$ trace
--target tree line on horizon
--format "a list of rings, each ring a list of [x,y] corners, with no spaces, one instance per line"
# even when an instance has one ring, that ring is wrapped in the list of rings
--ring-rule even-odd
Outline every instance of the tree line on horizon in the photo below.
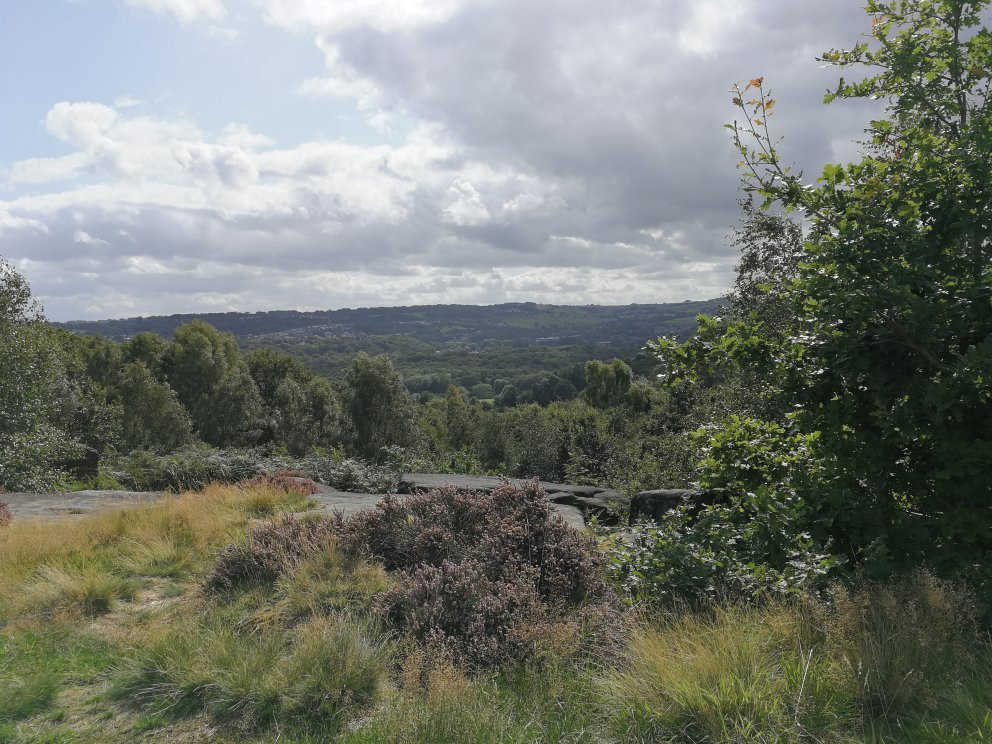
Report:
[[[518,396],[512,383],[501,384],[496,399],[480,400],[445,374],[439,376],[444,395],[432,395],[430,377],[419,393],[411,394],[389,356],[358,353],[341,380],[328,380],[287,354],[263,347],[242,355],[233,336],[198,320],[179,327],[170,341],[145,331],[121,343],[98,336],[72,334],[47,324],[23,277],[7,263],[0,264],[0,293],[7,299],[0,334],[6,361],[0,385],[0,406],[18,416],[6,416],[0,426],[0,484],[9,490],[43,490],[64,486],[72,469],[94,468],[101,457],[140,451],[162,455],[191,447],[234,448],[261,447],[299,458],[315,451],[379,462],[396,450],[406,451],[406,462],[439,469],[563,478],[568,474],[565,462],[576,459],[576,447],[561,441],[562,421],[594,417],[591,427],[604,435],[608,427],[601,410],[622,405],[646,412],[652,392],[623,361],[589,361],[575,379],[584,389],[581,401],[575,385],[553,374],[539,377],[532,393]],[[493,395],[489,385],[473,392]]]

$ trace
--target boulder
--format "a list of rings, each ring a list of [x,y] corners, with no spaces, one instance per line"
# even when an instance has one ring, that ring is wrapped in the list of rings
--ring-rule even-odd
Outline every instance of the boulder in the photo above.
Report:
[[[666,513],[682,505],[688,505],[691,511],[697,511],[705,506],[717,503],[723,496],[723,492],[716,489],[711,490],[689,489],[661,489],[638,492],[630,501],[629,524],[633,525],[640,519],[658,520]]]

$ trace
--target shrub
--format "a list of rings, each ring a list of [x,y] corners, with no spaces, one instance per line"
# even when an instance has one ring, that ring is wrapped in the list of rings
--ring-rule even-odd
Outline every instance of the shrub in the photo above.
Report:
[[[376,605],[389,624],[405,630],[432,649],[478,666],[497,665],[506,660],[524,658],[528,650],[524,627],[539,616],[540,605],[532,576],[515,574],[493,579],[478,560],[471,559],[455,563],[445,560],[439,567],[424,563],[403,576],[398,585],[380,595]]]
[[[796,594],[825,588],[826,580],[843,562],[831,549],[832,543],[815,526],[806,495],[811,492],[810,482],[821,473],[808,455],[813,438],[787,434],[780,426],[757,421],[732,418],[712,436],[702,429],[692,436],[698,442],[708,442],[701,466],[701,487],[721,491],[724,499],[699,510],[682,507],[667,513],[659,522],[637,525],[627,540],[616,544],[610,554],[613,577],[635,599],[665,606],[676,602],[757,596],[764,594]],[[779,482],[761,482],[764,473],[773,473]],[[803,476],[791,474],[791,467]]]
[[[605,562],[593,540],[577,533],[554,511],[536,481],[518,489],[507,482],[490,494],[462,493],[448,487],[401,501],[387,496],[376,509],[339,522],[338,530],[343,547],[383,561],[387,569],[399,572],[398,584],[380,597],[376,607],[392,626],[406,631],[423,644],[475,666],[494,666],[527,656],[534,646],[523,642],[529,625],[572,612],[586,604],[610,602],[605,582]]]
[[[220,552],[213,570],[206,580],[207,587],[216,590],[226,590],[246,582],[275,580],[289,569],[298,565],[332,539],[334,525],[330,520],[318,519],[301,520],[288,518],[281,521],[265,523],[249,530],[245,545],[229,545]]]
[[[13,521],[13,516],[8,504],[4,501],[0,501],[0,528],[8,526]]]
[[[110,472],[119,482],[137,490],[171,490],[177,492],[189,490],[200,490],[210,483],[224,483],[231,484],[257,477],[267,472],[286,470],[290,462],[282,458],[273,457],[263,450],[243,449],[214,449],[203,447],[188,447],[167,455],[157,455],[143,451],[135,451],[109,465]]]
[[[300,460],[276,453],[264,447],[215,449],[206,447],[187,447],[165,456],[143,451],[136,451],[110,462],[106,468],[106,475],[127,487],[137,490],[170,490],[175,491],[200,490],[210,483],[232,484],[267,476],[306,477],[344,491],[385,494],[396,491],[399,475],[395,467],[371,464],[356,460],[340,459],[325,455],[312,455]]]
[[[297,476],[289,473],[279,472],[280,473],[265,474],[243,481],[239,485],[249,488],[259,486],[274,488],[290,493],[296,493],[307,495],[317,493],[319,489],[312,479],[304,476]]]
[[[351,459],[337,459],[324,455],[312,455],[298,462],[299,469],[313,479],[342,491],[380,494],[395,493],[399,482],[399,475],[397,468],[386,465],[379,465]]]

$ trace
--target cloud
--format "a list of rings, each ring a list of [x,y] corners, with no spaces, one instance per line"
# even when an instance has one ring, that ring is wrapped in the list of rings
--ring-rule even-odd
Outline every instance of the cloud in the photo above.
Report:
[[[286,28],[307,30],[314,27],[330,33],[359,27],[371,29],[381,33],[400,32],[446,22],[457,11],[472,0],[337,0],[330,2],[323,0],[262,0],[267,20],[272,24]]]
[[[33,260],[33,278],[53,317],[95,317],[196,309],[239,309],[522,300],[583,303],[680,300],[717,296],[731,285],[736,255],[726,240],[737,219],[735,154],[721,125],[734,115],[727,89],[736,80],[764,73],[779,102],[776,126],[786,137],[783,152],[814,173],[824,161],[851,156],[869,109],[844,103],[824,109],[819,100],[836,72],[819,68],[812,58],[819,50],[851,43],[868,24],[858,0],[546,0],[540,4],[522,0],[257,0],[265,22],[317,43],[325,63],[297,88],[308,96],[350,97],[375,122],[398,117],[413,124],[401,140],[369,145],[316,136],[289,146],[238,121],[210,134],[189,117],[148,115],[145,108],[74,100],[54,103],[45,119],[47,131],[71,151],[61,157],[19,159],[0,178],[0,254]],[[143,4],[184,21],[215,21],[224,15],[221,3],[161,2]]]
[[[474,186],[470,183],[457,178],[448,190],[445,206],[442,211],[445,219],[453,225],[466,226],[484,224],[490,220],[491,215]]]
[[[225,18],[227,14],[226,9],[222,0],[124,0],[129,6],[145,8],[159,14],[168,14],[173,16],[182,23],[190,23],[201,19],[217,21]]]
[[[87,245],[109,245],[108,241],[94,237],[85,231],[81,230],[77,230],[73,235],[73,239],[75,243]]]

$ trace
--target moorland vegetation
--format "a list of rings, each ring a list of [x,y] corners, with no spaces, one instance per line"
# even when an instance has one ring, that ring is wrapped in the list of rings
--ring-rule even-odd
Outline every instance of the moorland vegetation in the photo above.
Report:
[[[161,503],[57,525],[0,518],[0,739],[115,736],[216,737],[349,742],[531,741],[708,742],[981,741],[992,737],[992,656],[987,638],[992,606],[992,440],[992,109],[992,34],[984,26],[987,0],[871,0],[873,28],[865,43],[823,53],[822,62],[864,72],[854,83],[844,78],[826,99],[871,98],[885,102],[885,115],[869,123],[860,161],[827,166],[814,184],[786,165],[770,124],[777,104],[761,77],[738,84],[731,95],[740,117],[730,128],[744,172],[738,282],[719,315],[701,316],[694,337],[662,337],[648,345],[651,364],[589,360],[566,399],[522,403],[502,389],[493,399],[451,382],[443,395],[412,395],[389,357],[358,354],[339,381],[324,379],[287,354],[261,348],[244,355],[233,338],[198,320],[178,327],[171,342],[146,332],[122,342],[68,333],[45,324],[24,280],[6,263],[0,270],[0,481],[9,491],[64,487],[87,458],[100,457],[85,485],[169,488],[180,494]],[[595,524],[590,537],[562,525],[536,487],[505,487],[488,497],[442,490],[347,519],[308,515],[308,478],[355,490],[386,492],[400,469],[514,475],[613,486],[627,495],[646,487],[700,486],[721,498],[678,508],[621,536]]]

